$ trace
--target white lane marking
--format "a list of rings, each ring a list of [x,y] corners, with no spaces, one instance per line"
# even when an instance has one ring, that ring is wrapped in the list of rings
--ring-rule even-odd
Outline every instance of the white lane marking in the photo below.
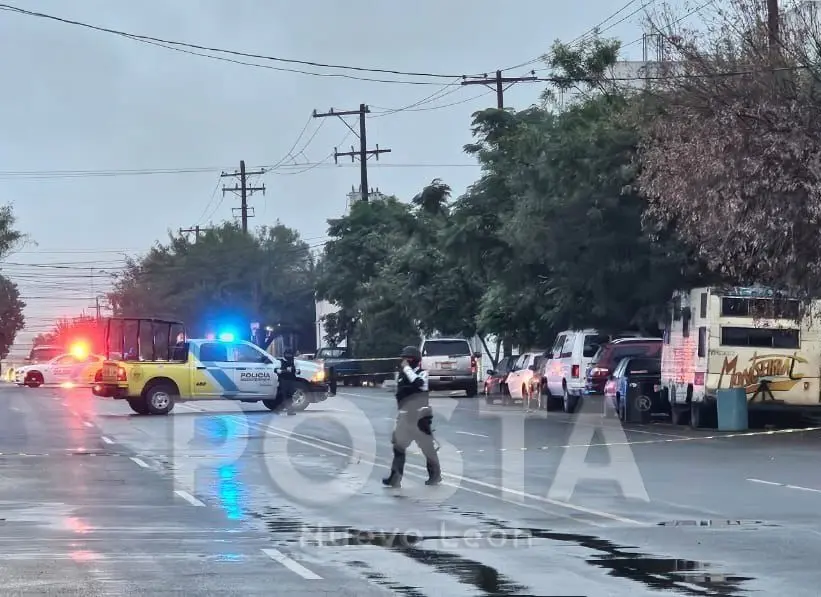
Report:
[[[750,482],[768,485],[775,486],[783,486],[783,484],[781,483],[752,478],[745,479]]]
[[[309,580],[322,580],[322,577],[315,573],[278,550],[273,548],[265,548],[261,551],[273,560],[281,564],[304,579]]]
[[[149,468],[149,465],[139,458],[135,457],[130,457],[130,461],[131,460],[139,466],[143,468]]]
[[[465,435],[484,438],[489,438],[490,436],[482,434],[475,433],[463,431],[455,431],[456,434]]]
[[[93,426],[93,424],[88,421],[84,421],[83,423],[85,427],[92,428]]]
[[[793,489],[797,490],[817,493],[821,493],[821,490],[819,489],[805,487],[788,484],[784,486],[789,489]]]
[[[786,488],[801,491],[816,493],[821,493],[821,489],[807,487],[790,484],[775,482],[752,478],[748,478],[747,481],[755,483]]]
[[[205,507],[205,503],[201,501],[189,493],[185,491],[181,490],[175,490],[174,494],[175,493],[194,506]]]
[[[642,522],[607,512],[552,499],[542,496],[500,486],[463,476],[444,473],[442,474],[460,484],[455,484],[447,482],[445,484],[459,489],[493,498],[508,503],[523,505],[519,501],[514,502],[499,496],[480,492],[463,486],[462,483],[469,483],[477,486],[534,500],[543,503],[623,523],[639,526],[649,526]],[[350,457],[350,453],[323,446],[320,442],[344,449],[349,451],[349,448],[331,441],[277,428],[267,425],[255,423],[248,423],[235,418],[239,423],[247,425],[255,425],[265,432],[316,448],[339,456]],[[386,463],[367,460],[363,458],[362,462],[385,469],[390,469],[390,465]],[[426,472],[426,467],[407,463],[406,467]],[[592,526],[601,526],[596,524],[591,522]]]
[[[114,444],[115,442],[113,440],[106,436],[101,436],[102,441],[106,443],[107,444]]]

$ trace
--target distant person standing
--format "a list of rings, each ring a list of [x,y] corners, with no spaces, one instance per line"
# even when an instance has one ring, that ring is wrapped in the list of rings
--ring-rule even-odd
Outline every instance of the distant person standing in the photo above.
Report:
[[[398,410],[394,431],[392,437],[393,459],[390,475],[382,480],[386,487],[400,487],[404,471],[407,450],[414,441],[425,455],[428,476],[426,485],[438,485],[442,481],[440,465],[432,429],[433,413],[429,403],[429,392],[428,373],[421,368],[421,353],[417,347],[407,346],[400,352],[401,361],[397,377],[396,397]]]

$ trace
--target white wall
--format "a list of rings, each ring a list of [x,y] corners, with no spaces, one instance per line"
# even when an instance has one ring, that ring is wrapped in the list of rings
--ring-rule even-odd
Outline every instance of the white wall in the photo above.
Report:
[[[327,315],[337,313],[340,309],[340,307],[328,301],[317,301],[315,306],[316,314],[315,326],[316,326],[317,349],[321,348],[327,345],[327,342],[325,338],[326,332],[325,326],[322,318]],[[344,346],[348,344],[344,341],[339,345]]]

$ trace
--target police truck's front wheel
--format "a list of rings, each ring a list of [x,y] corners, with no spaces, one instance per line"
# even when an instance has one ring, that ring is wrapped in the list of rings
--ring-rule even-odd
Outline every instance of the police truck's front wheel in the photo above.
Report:
[[[148,410],[149,414],[160,415],[166,415],[173,409],[176,392],[176,388],[170,384],[164,383],[158,383],[148,388],[144,393],[146,406]]]
[[[300,412],[305,410],[312,402],[309,395],[309,388],[307,384],[300,382],[296,384],[292,397],[291,403],[293,411]]]

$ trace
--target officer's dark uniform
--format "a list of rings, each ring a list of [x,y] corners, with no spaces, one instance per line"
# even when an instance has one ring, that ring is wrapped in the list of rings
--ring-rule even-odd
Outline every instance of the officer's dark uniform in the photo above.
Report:
[[[415,441],[426,458],[428,476],[427,485],[438,485],[441,481],[441,470],[432,430],[433,413],[429,403],[427,372],[421,368],[421,353],[417,348],[410,346],[403,349],[400,356],[408,363],[398,371],[396,394],[398,413],[392,439],[393,449],[393,461],[390,475],[382,481],[385,486],[399,487],[403,476],[407,449]]]
[[[282,363],[278,376],[278,381],[280,386],[281,398],[281,407],[287,410],[288,415],[295,415],[293,408],[293,395],[296,389],[296,383],[297,377],[293,351],[287,350],[283,353]]]

